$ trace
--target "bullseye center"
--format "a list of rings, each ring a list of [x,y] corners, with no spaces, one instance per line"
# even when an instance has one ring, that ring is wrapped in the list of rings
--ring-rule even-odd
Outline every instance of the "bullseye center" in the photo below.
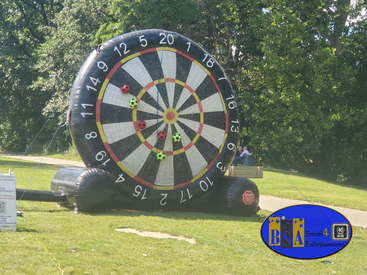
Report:
[[[168,112],[167,115],[167,119],[171,121],[172,120],[175,118],[175,114],[172,112]]]
[[[171,124],[175,123],[178,118],[178,114],[176,110],[172,108],[167,108],[169,109],[166,109],[163,115],[163,119],[167,124]]]

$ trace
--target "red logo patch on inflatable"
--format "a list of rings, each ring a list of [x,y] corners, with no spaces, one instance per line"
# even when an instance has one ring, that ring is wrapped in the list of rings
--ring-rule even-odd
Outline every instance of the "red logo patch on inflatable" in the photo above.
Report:
[[[243,201],[245,205],[251,205],[254,201],[255,197],[254,193],[250,190],[246,190],[242,195],[242,201]]]

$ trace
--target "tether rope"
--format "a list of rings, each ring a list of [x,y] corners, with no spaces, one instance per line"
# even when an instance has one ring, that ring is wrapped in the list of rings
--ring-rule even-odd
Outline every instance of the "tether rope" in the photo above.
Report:
[[[56,112],[58,108],[56,108],[53,113],[52,113],[44,124],[35,137],[30,144],[26,149],[17,162],[11,170],[14,170],[18,164],[30,148],[31,147],[33,143],[41,132],[51,118],[55,113]]]
[[[14,166],[11,170],[14,170],[18,164],[22,159],[27,152],[31,147],[33,143],[37,138],[41,132],[48,122],[53,116],[60,107],[59,106],[55,108],[53,112],[48,118],[37,134],[21,156],[18,160]],[[69,89],[69,91],[63,95],[63,96],[61,100],[62,102],[64,98],[69,92],[70,94],[71,89]]]
[[[64,274],[64,272],[61,268],[61,264],[60,263],[48,250],[45,245],[42,244],[38,239],[34,237],[29,233],[27,231],[27,234],[34,238],[40,245],[42,245],[46,252],[58,263],[58,267],[61,272],[61,274]]]
[[[19,200],[17,206],[17,208],[19,204],[28,188],[28,187],[34,176],[42,161],[50,146],[56,135],[56,134],[61,126],[62,123],[60,122],[57,129],[56,130],[54,134],[45,151],[32,176],[22,194],[22,195]]]

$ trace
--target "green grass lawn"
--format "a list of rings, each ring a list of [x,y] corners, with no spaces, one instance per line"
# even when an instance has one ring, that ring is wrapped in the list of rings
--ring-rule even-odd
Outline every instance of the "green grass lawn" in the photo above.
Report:
[[[55,203],[21,201],[17,209],[23,212],[24,218],[18,218],[17,232],[0,231],[0,266],[1,274],[158,274],[367,274],[367,229],[354,227],[353,238],[347,247],[338,253],[325,258],[313,260],[297,260],[281,256],[269,249],[263,242],[260,235],[261,224],[271,212],[263,210],[249,218],[238,217],[216,214],[177,212],[153,212],[113,210],[97,214],[74,214],[72,209],[63,207],[57,208]],[[292,185],[278,173],[271,171],[265,171],[263,179],[256,179],[261,194],[277,195],[282,194],[297,198],[296,191],[292,191]],[[143,237],[129,233],[117,232],[114,228],[130,227],[135,229],[162,232],[174,235],[181,235],[197,240],[197,245],[178,240]],[[42,164],[29,185],[30,189],[50,190],[51,179],[59,167]],[[22,162],[15,169],[18,188],[25,188],[38,163]],[[307,189],[303,189],[303,185],[313,185],[318,189],[324,183],[294,175],[288,175],[296,186],[307,196],[318,198]],[[359,190],[355,188],[345,187],[329,183],[329,188],[341,189],[345,192],[352,188],[353,204],[358,204],[356,193],[367,194],[366,190]],[[17,160],[0,157],[0,171],[4,173],[14,166]],[[333,201],[332,195],[330,204],[338,204],[340,200]]]
[[[259,231],[262,222],[270,212],[262,211],[250,218],[238,218],[222,215],[194,213],[173,213],[113,211],[100,214],[76,214],[65,208],[58,209],[51,203],[22,202],[21,207],[25,218],[18,218],[18,232],[2,232],[0,259],[2,274],[61,274],[58,268],[58,262],[65,274],[334,274],[366,274],[367,270],[366,260],[367,230],[355,227],[352,242],[339,253],[322,259],[312,260],[297,260],[281,256],[273,252],[263,244]],[[118,227],[126,227],[167,233],[196,239],[197,244],[190,244],[184,241],[143,237],[133,234],[114,231]]]

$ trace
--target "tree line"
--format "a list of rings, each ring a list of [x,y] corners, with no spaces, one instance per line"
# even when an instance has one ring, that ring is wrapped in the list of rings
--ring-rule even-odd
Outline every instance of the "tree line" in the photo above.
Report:
[[[307,1],[285,0],[138,0],[37,0],[2,0],[0,4],[0,94],[1,98],[0,119],[0,150],[24,151],[50,115],[54,115],[37,140],[36,148],[42,149],[50,140],[58,123],[64,119],[73,80],[84,61],[94,47],[118,35],[141,29],[158,28],[177,32],[197,42],[219,62],[229,76],[238,96],[243,142],[255,156],[259,164],[295,170],[308,175],[336,182],[367,185],[367,44],[366,0],[311,0]],[[57,134],[52,150],[65,150],[72,144],[69,136],[65,141],[65,128]]]

